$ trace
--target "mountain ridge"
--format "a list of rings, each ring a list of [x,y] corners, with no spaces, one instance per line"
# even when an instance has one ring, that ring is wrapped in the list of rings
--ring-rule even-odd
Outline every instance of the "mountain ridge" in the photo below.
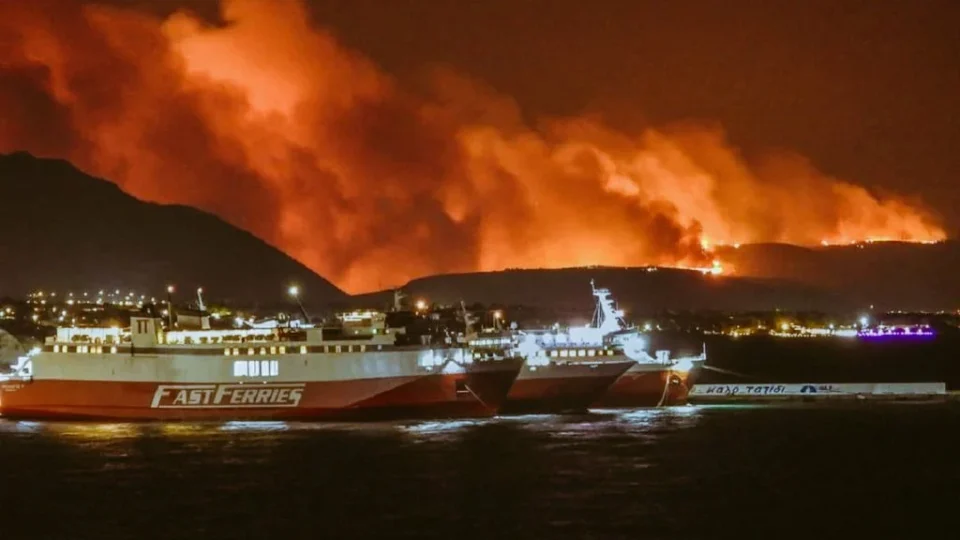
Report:
[[[389,290],[351,296],[273,246],[207,212],[180,204],[159,204],[135,198],[110,181],[87,175],[65,160],[39,158],[20,152],[0,156],[0,219],[4,225],[0,242],[0,295],[22,296],[40,287],[76,291],[92,288],[154,291],[159,297],[166,283],[175,283],[182,292],[202,285],[209,298],[246,303],[276,305],[287,302],[286,286],[294,282],[302,288],[304,302],[319,306],[383,307],[393,300]],[[960,242],[948,241],[929,246],[897,242],[825,247],[767,243],[716,247],[717,256],[734,270],[734,275],[711,276],[696,271],[642,267],[602,267],[543,269],[511,269],[495,272],[472,272],[420,277],[403,286],[409,294],[442,303],[473,302],[583,308],[592,304],[588,281],[595,278],[598,286],[610,288],[618,300],[631,309],[720,309],[849,310],[873,306],[892,309],[956,309],[960,304],[960,280],[953,279],[951,269],[960,267]]]
[[[40,287],[78,291],[88,287],[119,288],[158,292],[170,282],[185,290],[203,286],[214,296],[242,302],[282,301],[288,283],[297,283],[304,290],[304,299],[321,304],[343,302],[349,298],[344,292],[297,261],[244,230],[232,226],[213,215],[186,205],[165,205],[136,199],[112,182],[83,173],[64,160],[36,158],[23,152],[0,156],[0,198],[5,226],[0,241],[0,260],[16,262],[17,267],[0,269],[0,294],[23,295]]]

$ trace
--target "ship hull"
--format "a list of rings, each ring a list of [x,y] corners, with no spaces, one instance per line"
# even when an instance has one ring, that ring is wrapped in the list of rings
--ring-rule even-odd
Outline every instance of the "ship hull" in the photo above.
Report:
[[[34,380],[27,382],[6,382],[0,389],[0,417],[39,420],[152,421],[296,420],[361,421],[489,417],[497,414],[520,370],[522,363],[518,360],[506,360],[495,364],[471,366],[422,375],[322,382],[294,382],[272,381],[265,383],[173,383],[59,380]]]
[[[591,404],[603,395],[635,362],[629,361],[588,364],[554,364],[546,366],[525,366],[510,390],[507,400],[502,409],[503,414],[579,413],[587,411]]]
[[[619,378],[609,388],[593,405],[602,408],[642,408],[664,406],[681,405],[687,403],[688,387],[688,375],[672,370],[668,367],[654,369],[630,369]]]

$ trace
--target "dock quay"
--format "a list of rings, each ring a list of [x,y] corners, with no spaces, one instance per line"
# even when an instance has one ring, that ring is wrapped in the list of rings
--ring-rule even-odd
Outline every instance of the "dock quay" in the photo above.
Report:
[[[924,383],[816,383],[782,384],[775,383],[763,384],[706,384],[694,385],[688,395],[688,400],[691,404],[724,403],[794,402],[839,400],[910,401],[942,401],[953,400],[960,401],[960,391],[946,391],[946,384],[942,382],[926,382]]]

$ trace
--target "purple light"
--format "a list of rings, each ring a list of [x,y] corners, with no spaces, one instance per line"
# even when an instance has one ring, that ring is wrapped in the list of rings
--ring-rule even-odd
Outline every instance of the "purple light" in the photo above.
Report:
[[[859,338],[869,341],[897,341],[920,340],[932,339],[936,334],[931,333],[925,333],[921,334],[899,335],[890,334],[886,335],[860,335]]]
[[[936,335],[934,331],[927,326],[920,327],[883,327],[858,331],[858,337],[871,340],[891,340],[924,339],[931,338]]]

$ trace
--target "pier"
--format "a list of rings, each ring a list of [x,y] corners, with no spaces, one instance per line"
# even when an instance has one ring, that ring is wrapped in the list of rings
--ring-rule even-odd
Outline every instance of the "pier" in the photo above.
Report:
[[[960,392],[953,391],[947,392],[945,382],[927,382],[919,383],[821,383],[780,384],[776,383],[762,384],[708,384],[694,385],[689,394],[688,399],[691,404],[720,403],[771,402],[854,400],[892,401],[903,400],[934,400],[939,401],[960,400]]]

